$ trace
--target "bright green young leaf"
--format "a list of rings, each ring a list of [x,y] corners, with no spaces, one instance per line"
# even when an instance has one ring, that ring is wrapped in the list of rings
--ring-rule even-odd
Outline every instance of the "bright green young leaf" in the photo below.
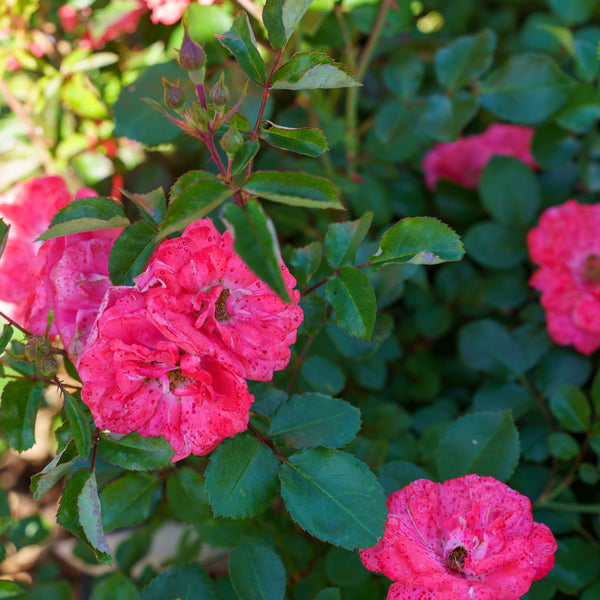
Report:
[[[282,149],[314,157],[316,157],[328,150],[328,147],[326,139],[322,132],[318,129],[308,127],[300,128],[292,128],[279,126],[269,121],[264,121],[261,126],[260,133],[260,137],[272,146]]]
[[[123,194],[133,202],[134,202],[140,211],[142,218],[151,224],[160,225],[165,218],[167,206],[163,188],[161,187],[144,194],[130,193],[123,190]]]
[[[263,9],[263,21],[268,33],[272,47],[278,50],[284,47],[313,0],[267,0]]]
[[[168,598],[174,600],[220,600],[212,580],[200,564],[196,563],[172,568],[156,576],[139,594],[138,600],[164,600]]]
[[[2,255],[8,239],[8,233],[11,227],[8,225],[0,218],[0,256]]]
[[[486,166],[482,174],[479,187],[482,204],[493,217],[500,222],[509,225],[525,227],[537,218],[539,209],[542,201],[540,185],[536,176],[524,163],[512,157],[506,156],[494,156]]]
[[[294,275],[300,287],[305,287],[319,267],[322,259],[322,245],[318,242],[312,242],[305,247],[295,248],[292,254],[289,262],[294,268]]]
[[[72,467],[79,457],[75,443],[72,442],[60,453],[39,473],[32,477],[31,482],[30,489],[35,500],[38,500],[56,484],[62,476],[69,472]]]
[[[450,425],[438,446],[436,462],[439,475],[442,480],[458,477],[468,474],[477,474],[481,476],[491,476],[503,482],[509,479],[518,463],[520,452],[519,436],[511,412],[511,410],[487,413],[483,412],[463,416]]]
[[[247,15],[244,11],[241,11],[234,21],[229,31],[220,35],[215,36],[223,46],[229,50],[234,56],[242,69],[249,78],[256,84],[261,85],[266,79],[265,65],[257,49],[256,40]]]
[[[558,109],[566,100],[573,82],[569,77],[562,72],[553,59],[544,54],[532,53],[511,56],[502,64],[491,72],[480,86],[482,106],[503,119],[526,124],[536,124],[541,122]]]
[[[434,64],[437,78],[440,84],[448,88],[452,88],[464,86],[485,73],[491,66],[497,41],[495,33],[487,28],[476,34],[461,36],[436,52]]]
[[[386,497],[381,486],[365,464],[349,454],[328,448],[318,447],[303,450],[293,455],[279,469],[282,496],[292,519],[302,528],[319,539],[348,549],[369,547],[375,545],[382,534],[387,516]]]
[[[117,571],[98,581],[92,589],[92,596],[93,600],[138,600],[138,591],[136,586],[131,579],[127,577],[124,573]]]
[[[273,499],[277,490],[277,478],[278,460],[268,447],[249,435],[242,434],[226,440],[212,453],[209,465],[206,471],[206,489],[214,514],[234,518],[243,518],[253,516],[265,510]]]
[[[464,236],[464,246],[469,256],[478,263],[484,266],[499,269],[507,269],[515,267],[525,260],[527,256],[525,237],[520,230],[515,227],[493,221],[481,220],[467,230]]]
[[[286,576],[282,561],[276,552],[270,547],[257,540],[249,538],[243,538],[231,551],[228,564],[231,582],[239,600],[248,600],[254,598],[262,600],[282,600],[285,594],[286,584]]]
[[[7,382],[1,393],[0,426],[5,437],[12,448],[19,452],[29,449],[34,445],[35,441],[34,433],[38,407],[43,395],[43,384],[39,381],[35,383],[30,380],[21,379]]]
[[[581,390],[576,386],[569,384],[564,384],[557,388],[552,394],[550,401],[550,409],[552,413],[564,428],[568,431],[576,433],[582,433],[588,430],[590,426],[591,408],[589,401]]]
[[[234,190],[229,188],[213,174],[202,171],[191,171],[179,178],[171,190],[167,216],[159,235],[160,239],[183,229],[193,222],[204,217],[232,195]]]
[[[178,519],[187,523],[198,523],[211,519],[211,513],[207,494],[205,488],[205,480],[196,470],[186,467],[177,470],[170,475],[167,481],[166,492],[167,499],[172,510]]]
[[[127,227],[114,242],[110,254],[108,267],[112,284],[116,286],[132,286],[134,278],[144,270],[152,253],[157,246],[159,241],[156,229],[146,221],[136,221]]]
[[[63,102],[74,112],[81,117],[91,119],[102,119],[108,116],[107,108],[94,87],[86,84],[86,77],[81,73],[77,73],[72,76],[64,79],[61,91],[61,97]]]
[[[356,268],[346,266],[340,268],[337,274],[329,279],[326,290],[326,297],[335,310],[337,325],[350,335],[366,339],[370,339],[376,316],[376,301],[375,294],[367,276]]]
[[[144,471],[164,468],[169,465],[173,456],[173,450],[168,441],[161,437],[142,437],[136,431],[123,436],[119,434],[102,433],[98,441],[98,449],[104,458],[113,464],[122,468],[133,471]]]
[[[250,161],[254,159],[260,147],[259,141],[248,141],[236,155],[233,162],[232,170],[233,175],[237,175],[243,171]]]
[[[330,208],[344,210],[344,208],[339,201],[337,190],[331,182],[324,178],[300,172],[258,171],[253,173],[246,183],[244,189],[252,194],[271,201],[294,206],[318,209]]]
[[[48,230],[38,237],[36,241],[41,241],[69,234],[96,230],[126,227],[129,223],[120,205],[108,198],[98,197],[86,197],[71,202],[57,212],[52,219]]]
[[[373,212],[367,211],[358,220],[339,223],[333,223],[329,225],[327,234],[325,240],[325,244],[327,251],[327,262],[334,268],[354,263],[357,250],[367,234],[372,222],[373,216]]]
[[[90,476],[83,485],[77,501],[80,523],[85,533],[87,539],[96,555],[103,557],[101,562],[112,563],[112,558],[104,533],[101,517],[101,511],[96,478],[93,470]]]
[[[502,378],[514,378],[521,374],[525,361],[524,351],[521,343],[506,327],[491,319],[483,319],[472,321],[460,330],[458,340],[459,351],[462,359],[470,368],[492,374]]]
[[[8,324],[3,324],[2,332],[0,335],[0,354],[2,354],[10,342],[12,338],[14,331],[12,325]]]
[[[280,405],[272,419],[268,434],[285,444],[297,448],[305,448],[317,446],[338,447],[344,446],[354,438],[360,427],[361,421],[359,410],[348,402],[319,393],[306,393],[292,396],[288,401]]]
[[[325,54],[313,52],[300,52],[293,55],[290,61],[281,66],[272,76],[273,89],[287,89],[291,90],[314,89],[326,89],[346,87],[355,87],[360,85],[351,69],[343,64],[337,63],[331,58]]]
[[[161,485],[158,475],[141,472],[139,473],[130,473],[107,484],[102,490],[100,494],[102,509],[102,519],[105,531],[111,531],[118,528],[131,526],[142,522],[150,515],[153,497]]]
[[[273,225],[258,202],[252,199],[247,202],[246,207],[240,207],[232,203],[225,208],[225,218],[233,230],[234,236],[234,249],[251,270],[285,301],[289,302],[290,298],[284,282],[280,266],[280,255],[278,243]]]
[[[434,218],[424,217],[414,217],[401,220],[385,232],[381,240],[379,251],[370,257],[371,265],[378,266],[388,263],[402,263],[409,262],[417,264],[437,264],[447,261],[456,261],[462,258],[464,251],[460,238],[451,228]]]
[[[91,437],[90,428],[87,416],[79,404],[79,401],[63,389],[64,405],[69,424],[79,455],[84,459],[86,459],[91,448]]]

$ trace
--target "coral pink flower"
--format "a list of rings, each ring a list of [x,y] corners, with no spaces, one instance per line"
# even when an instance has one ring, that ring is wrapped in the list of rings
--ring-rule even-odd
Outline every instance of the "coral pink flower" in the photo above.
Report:
[[[481,134],[459,138],[456,142],[442,143],[436,144],[423,158],[422,165],[425,175],[426,184],[431,189],[435,189],[438,179],[447,179],[469,189],[474,189],[478,186],[481,174],[490,159],[495,155],[503,155],[515,157],[534,169],[536,164],[531,153],[531,142],[534,132],[532,128],[515,125],[501,124],[494,124]]]
[[[147,317],[144,295],[130,288],[119,287],[109,290],[79,365],[79,372],[83,381],[82,398],[91,410],[96,424],[99,428],[125,434],[135,431],[144,436],[161,436],[169,441],[175,451],[173,462],[182,459],[190,454],[203,455],[209,453],[224,439],[246,429],[253,396],[249,394],[245,380],[208,355],[196,356],[183,352],[177,344],[165,338]]]
[[[27,273],[27,265],[39,250],[42,242],[34,242],[47,228],[54,214],[72,200],[71,196],[63,179],[58,176],[35,178],[19,182],[0,196],[0,217],[11,227],[4,252],[0,258],[0,300],[10,303],[7,307],[10,316],[18,321],[22,320],[28,295],[36,284]]]
[[[370,570],[382,573],[394,581],[389,590],[387,600],[518,600],[530,587],[532,582],[546,576],[554,564],[555,540],[547,525],[533,522],[529,499],[493,478],[468,475],[438,484],[424,479],[418,480],[389,496],[387,503],[389,513],[383,538],[375,547],[359,551],[364,564]]]
[[[24,324],[34,333],[41,335],[45,331],[49,309],[54,309],[54,321],[50,333],[59,335],[64,346],[73,363],[77,366],[92,326],[96,318],[105,293],[111,285],[108,272],[108,262],[110,251],[114,242],[122,230],[118,229],[109,229],[68,235],[48,240],[43,243],[39,252],[29,263],[27,274],[36,283],[35,288],[30,292],[26,305]]]
[[[152,10],[151,19],[154,24],[161,23],[168,25],[174,24],[180,20],[186,8],[193,0],[145,0],[148,7]],[[205,5],[211,5],[214,0],[198,0],[198,3]]]
[[[228,231],[221,235],[207,217],[189,225],[180,238],[164,241],[155,251],[144,273],[136,278],[136,283],[145,294],[149,317],[164,336],[188,352],[198,356],[210,355],[245,378],[266,381],[271,379],[274,371],[285,368],[290,358],[290,345],[296,341],[296,331],[302,321],[303,313],[298,304],[301,295],[294,288],[296,281],[282,262],[281,269],[292,303],[285,303],[263,282],[257,278],[233,250],[233,239]]]
[[[562,345],[572,345],[583,354],[589,354],[600,348],[600,204],[589,205],[570,200],[563,204],[547,209],[542,215],[537,226],[528,233],[527,242],[531,260],[540,266],[529,281],[531,285],[542,292],[541,303],[545,310],[548,330],[553,340]]]

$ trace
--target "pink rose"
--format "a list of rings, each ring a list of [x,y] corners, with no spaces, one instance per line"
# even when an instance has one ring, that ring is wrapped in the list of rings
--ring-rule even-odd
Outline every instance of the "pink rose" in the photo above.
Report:
[[[589,205],[570,200],[563,204],[547,209],[542,215],[537,226],[528,233],[527,242],[531,260],[540,266],[529,281],[531,285],[542,292],[541,303],[545,310],[548,330],[553,340],[562,345],[572,345],[583,354],[589,354],[600,348],[600,204]]]
[[[118,229],[109,229],[68,235],[48,240],[44,242],[38,254],[29,262],[27,274],[37,284],[28,297],[24,323],[32,332],[40,335],[45,332],[48,311],[54,307],[54,322],[50,333],[59,335],[66,350],[73,363],[77,366],[92,326],[96,318],[105,293],[111,284],[108,272],[108,262],[110,251],[114,242],[122,230]]]
[[[533,522],[529,499],[493,478],[468,475],[438,484],[428,480],[421,479],[390,495],[387,502],[389,513],[383,538],[375,547],[359,551],[364,564],[370,570],[382,573],[394,581],[389,590],[386,600],[518,600],[530,587],[532,582],[546,576],[554,564],[555,540],[547,525]]]
[[[174,24],[180,20],[186,8],[193,0],[145,0],[147,5],[152,10],[151,19],[154,24],[161,22],[166,25]],[[198,0],[198,3],[206,6],[212,4],[214,0]]]
[[[28,295],[37,284],[27,273],[27,264],[38,252],[42,242],[34,242],[47,228],[54,214],[72,200],[71,196],[63,179],[57,176],[35,178],[19,182],[0,196],[0,217],[11,227],[4,252],[0,258],[0,300],[10,303],[7,308],[10,316],[18,321],[22,320]]]
[[[210,355],[245,378],[266,381],[271,379],[274,371],[286,368],[290,358],[290,346],[296,341],[296,331],[302,321],[303,314],[298,304],[301,295],[294,288],[296,282],[285,266],[281,265],[282,275],[293,303],[285,303],[263,282],[257,278],[233,250],[233,240],[229,231],[221,235],[207,217],[188,226],[181,237],[165,241],[157,248],[144,272],[136,278],[136,283],[146,297],[149,317],[163,335],[191,354],[199,356]]]
[[[79,371],[84,385],[81,394],[83,400],[90,408],[98,428],[124,434],[136,431],[143,436],[161,436],[169,441],[175,452],[173,461],[181,460],[191,454],[204,455],[210,452],[224,439],[246,429],[253,396],[249,394],[245,380],[208,355],[194,356],[181,350],[177,344],[164,337],[148,318],[143,294],[129,288],[110,288],[105,298],[100,317],[96,321],[79,365]]]
[[[435,145],[425,156],[422,161],[422,165],[425,175],[426,184],[430,189],[434,189],[439,179],[449,180],[469,189],[474,189],[478,186],[481,174],[490,159],[495,155],[503,155],[515,157],[534,169],[536,164],[531,153],[531,142],[534,132],[532,128],[515,125],[501,124],[493,124],[482,134],[459,138],[456,142],[440,143]]]

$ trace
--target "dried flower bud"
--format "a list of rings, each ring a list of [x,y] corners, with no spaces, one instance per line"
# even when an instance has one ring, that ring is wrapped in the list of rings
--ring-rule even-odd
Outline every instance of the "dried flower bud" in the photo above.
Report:
[[[28,341],[25,347],[24,354],[27,360],[34,362],[39,362],[47,358],[51,351],[51,345],[48,339],[38,335],[33,335]]]
[[[211,100],[216,106],[221,108],[225,106],[229,98],[229,91],[224,82],[224,76],[222,71],[220,78],[210,91]]]
[[[184,24],[184,37],[179,52],[179,59],[178,61],[181,68],[187,71],[194,71],[203,70],[206,62],[206,55],[202,47],[190,37],[187,27]]]
[[[223,149],[229,158],[232,159],[238,151],[242,149],[244,145],[244,141],[242,136],[235,125],[231,125],[220,141],[220,144]]]
[[[163,77],[162,81],[164,88],[164,102],[167,107],[171,109],[176,109],[182,106],[185,96],[183,89],[177,84],[173,84]]]

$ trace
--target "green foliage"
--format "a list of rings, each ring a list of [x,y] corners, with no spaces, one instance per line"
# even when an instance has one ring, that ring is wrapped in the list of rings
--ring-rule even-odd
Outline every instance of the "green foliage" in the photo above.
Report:
[[[162,437],[141,437],[136,431],[124,436],[107,433],[102,433],[98,440],[98,449],[105,459],[116,466],[134,471],[144,471],[163,468],[169,465],[173,455],[173,450],[169,443]]]
[[[139,600],[163,600],[170,598],[184,600],[192,600],[199,597],[208,600],[218,600],[219,597],[212,582],[204,569],[199,564],[192,564],[172,568],[158,575],[144,588],[138,596]]]

